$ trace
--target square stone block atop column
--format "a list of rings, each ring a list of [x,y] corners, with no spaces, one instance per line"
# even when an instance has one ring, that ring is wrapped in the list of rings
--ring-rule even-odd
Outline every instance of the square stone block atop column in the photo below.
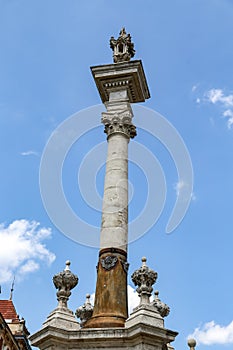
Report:
[[[102,101],[104,103],[109,101],[110,92],[120,91],[123,90],[127,90],[127,93],[130,103],[144,102],[145,100],[150,98],[150,94],[142,64],[141,60],[137,60],[133,61],[111,64],[90,67],[96,84]]]

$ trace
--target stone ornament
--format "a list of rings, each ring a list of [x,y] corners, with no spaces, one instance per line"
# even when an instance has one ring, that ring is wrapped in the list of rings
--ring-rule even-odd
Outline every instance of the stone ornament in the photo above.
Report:
[[[117,263],[118,259],[116,256],[112,255],[113,256],[108,256],[104,258],[100,259],[100,262],[102,266],[104,269],[109,271],[110,270],[114,268]]]
[[[134,45],[131,41],[131,35],[126,33],[124,26],[120,31],[118,39],[116,39],[112,36],[110,39],[110,47],[113,51],[113,59],[114,63],[116,63],[128,61],[135,55]]]
[[[154,294],[155,294],[155,298],[152,303],[153,305],[159,313],[163,318],[169,315],[170,311],[170,310],[169,306],[161,301],[158,296],[159,296],[159,291],[155,291]]]
[[[80,318],[80,326],[83,327],[87,320],[90,319],[93,313],[93,306],[91,305],[90,298],[90,294],[87,294],[85,303],[76,310],[75,314],[77,318]]]
[[[157,273],[149,268],[146,264],[147,259],[144,256],[142,259],[142,266],[132,274],[131,278],[135,286],[139,287],[135,290],[138,292],[140,299],[140,305],[143,304],[149,304],[150,300],[149,299],[153,290],[152,286],[156,281],[157,277]]]
[[[196,342],[196,340],[191,338],[192,339],[188,339],[188,345],[190,348],[190,350],[195,350]]]
[[[123,268],[126,273],[128,273],[129,265],[129,264],[126,260],[126,262],[121,260],[121,263]]]
[[[66,265],[65,269],[61,272],[53,276],[53,282],[54,284],[56,289],[58,289],[57,293],[58,307],[68,308],[67,307],[67,302],[71,294],[71,289],[73,289],[78,283],[78,277],[70,271],[70,261],[66,261]]]
[[[136,127],[133,125],[131,121],[133,116],[131,112],[129,110],[125,110],[120,113],[117,113],[103,112],[101,122],[104,124],[105,128],[104,132],[106,133],[108,137],[112,134],[117,133],[121,133],[125,134],[128,138],[133,138],[137,135],[136,131]]]

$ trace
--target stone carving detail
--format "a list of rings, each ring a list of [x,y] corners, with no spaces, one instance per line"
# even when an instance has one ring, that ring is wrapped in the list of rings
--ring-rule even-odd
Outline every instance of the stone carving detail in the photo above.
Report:
[[[128,273],[129,265],[130,264],[126,261],[121,260],[121,263],[123,268],[126,273]]]
[[[142,266],[132,274],[131,278],[135,286],[139,287],[135,290],[138,292],[140,299],[140,305],[143,304],[148,304],[150,303],[149,299],[153,290],[152,286],[156,281],[157,277],[157,273],[149,268],[146,264],[146,260],[147,260],[144,256],[142,259]]]
[[[108,256],[104,258],[100,259],[100,262],[102,266],[105,270],[110,270],[115,267],[116,263],[117,265],[118,258],[116,256],[112,255],[113,256]]]
[[[101,121],[105,126],[105,130],[103,131],[107,134],[108,138],[111,134],[117,133],[121,133],[125,134],[128,138],[133,138],[137,135],[136,131],[136,127],[132,124],[132,119],[133,115],[132,114],[129,110],[125,110],[124,112],[118,113],[103,112],[102,115]]]
[[[113,51],[113,59],[114,63],[129,61],[135,54],[134,45],[131,41],[131,35],[126,33],[125,28],[122,28],[119,34],[118,40],[113,37],[111,37],[110,42],[110,47]]]
[[[73,289],[78,283],[78,277],[70,271],[70,261],[68,261],[67,260],[65,269],[61,272],[57,274],[53,277],[53,282],[55,286],[56,289],[58,289],[57,293],[58,307],[68,308],[67,307],[67,302],[71,294],[71,289]]]
[[[158,296],[159,296],[159,291],[155,291],[154,294],[155,294],[155,298],[152,303],[153,305],[159,313],[163,318],[169,315],[170,311],[170,310],[169,306],[161,301]]]
[[[90,294],[87,294],[85,303],[76,310],[75,314],[77,318],[80,318],[80,323],[81,327],[83,327],[87,320],[90,319],[93,313],[93,306],[91,305],[90,298]]]

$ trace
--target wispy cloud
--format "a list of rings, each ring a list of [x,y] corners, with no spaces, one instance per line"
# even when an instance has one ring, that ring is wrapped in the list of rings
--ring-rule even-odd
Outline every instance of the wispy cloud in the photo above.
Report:
[[[174,186],[175,192],[176,190],[176,194],[177,198],[179,196],[184,196],[186,201],[187,195],[188,192],[189,194],[189,187],[190,185],[184,181],[183,180],[179,180]],[[194,202],[196,200],[196,196],[195,196],[194,192],[192,192],[191,197],[191,198]]]
[[[37,270],[40,268],[40,263],[43,262],[50,264],[55,260],[55,255],[47,249],[43,242],[46,239],[50,238],[51,234],[51,229],[49,228],[40,227],[39,223],[35,221],[20,220],[16,220],[6,227],[3,223],[0,226],[0,283],[4,283],[12,281],[14,274],[19,278],[23,278],[24,276]]]
[[[30,150],[22,152],[21,151],[20,155],[25,156],[31,156],[31,155],[35,156],[39,156],[39,153],[33,150]]]
[[[192,86],[192,92],[195,92],[197,89],[199,84],[196,84]]]
[[[190,338],[195,338],[197,342],[197,343],[206,345],[225,344],[233,344],[233,320],[229,325],[223,326],[217,324],[213,321],[210,322],[206,323],[201,327],[196,328],[192,334],[187,337]]]
[[[226,93],[221,89],[211,88],[213,89],[208,90],[204,93],[202,98],[198,97],[196,98],[196,102],[197,104],[201,104],[202,102],[207,103],[218,106],[220,110],[221,116],[225,118],[227,122],[227,125],[228,129],[231,129],[233,125],[233,94],[231,93]],[[192,89],[192,93],[196,91]]]
[[[214,104],[218,103],[222,104],[225,108],[232,107],[233,107],[233,94],[225,95],[222,89],[211,89],[205,93],[206,100]]]
[[[232,129],[231,128],[233,124],[233,110],[229,109],[227,109],[227,110],[223,112],[223,116],[227,118],[227,123],[228,129]]]

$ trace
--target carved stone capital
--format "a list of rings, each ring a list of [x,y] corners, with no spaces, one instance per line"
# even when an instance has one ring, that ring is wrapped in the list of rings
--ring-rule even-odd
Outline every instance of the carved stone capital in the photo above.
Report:
[[[140,299],[140,304],[149,304],[149,299],[153,290],[152,286],[155,282],[157,278],[157,273],[149,268],[146,264],[146,258],[142,258],[142,266],[137,270],[133,273],[131,277],[133,282],[138,288],[136,289],[139,295]]]
[[[109,270],[113,269],[116,265],[118,261],[118,258],[116,256],[112,255],[111,256],[107,256],[104,258],[100,258],[100,262],[102,266],[105,270]]]
[[[113,134],[116,133],[121,133],[125,135],[129,138],[134,138],[136,135],[136,128],[132,123],[132,118],[133,116],[131,111],[130,110],[126,110],[118,113],[114,112],[115,113],[109,112],[103,112],[101,122],[104,124],[105,128],[104,132],[106,133],[108,137]]]
[[[75,314],[77,318],[80,318],[80,323],[81,327],[84,326],[84,325],[88,319],[90,319],[93,313],[93,306],[91,305],[90,298],[90,294],[87,294],[85,303],[76,310]]]
[[[159,294],[159,292],[157,291],[155,291],[155,298],[152,303],[153,305],[159,313],[163,318],[169,315],[170,311],[170,310],[169,306],[161,301],[158,296]]]
[[[71,294],[71,289],[73,289],[78,283],[78,277],[70,271],[70,261],[66,261],[66,268],[61,272],[53,276],[53,282],[54,284],[56,289],[58,289],[57,294],[58,306],[65,308],[67,308],[67,302]]]

